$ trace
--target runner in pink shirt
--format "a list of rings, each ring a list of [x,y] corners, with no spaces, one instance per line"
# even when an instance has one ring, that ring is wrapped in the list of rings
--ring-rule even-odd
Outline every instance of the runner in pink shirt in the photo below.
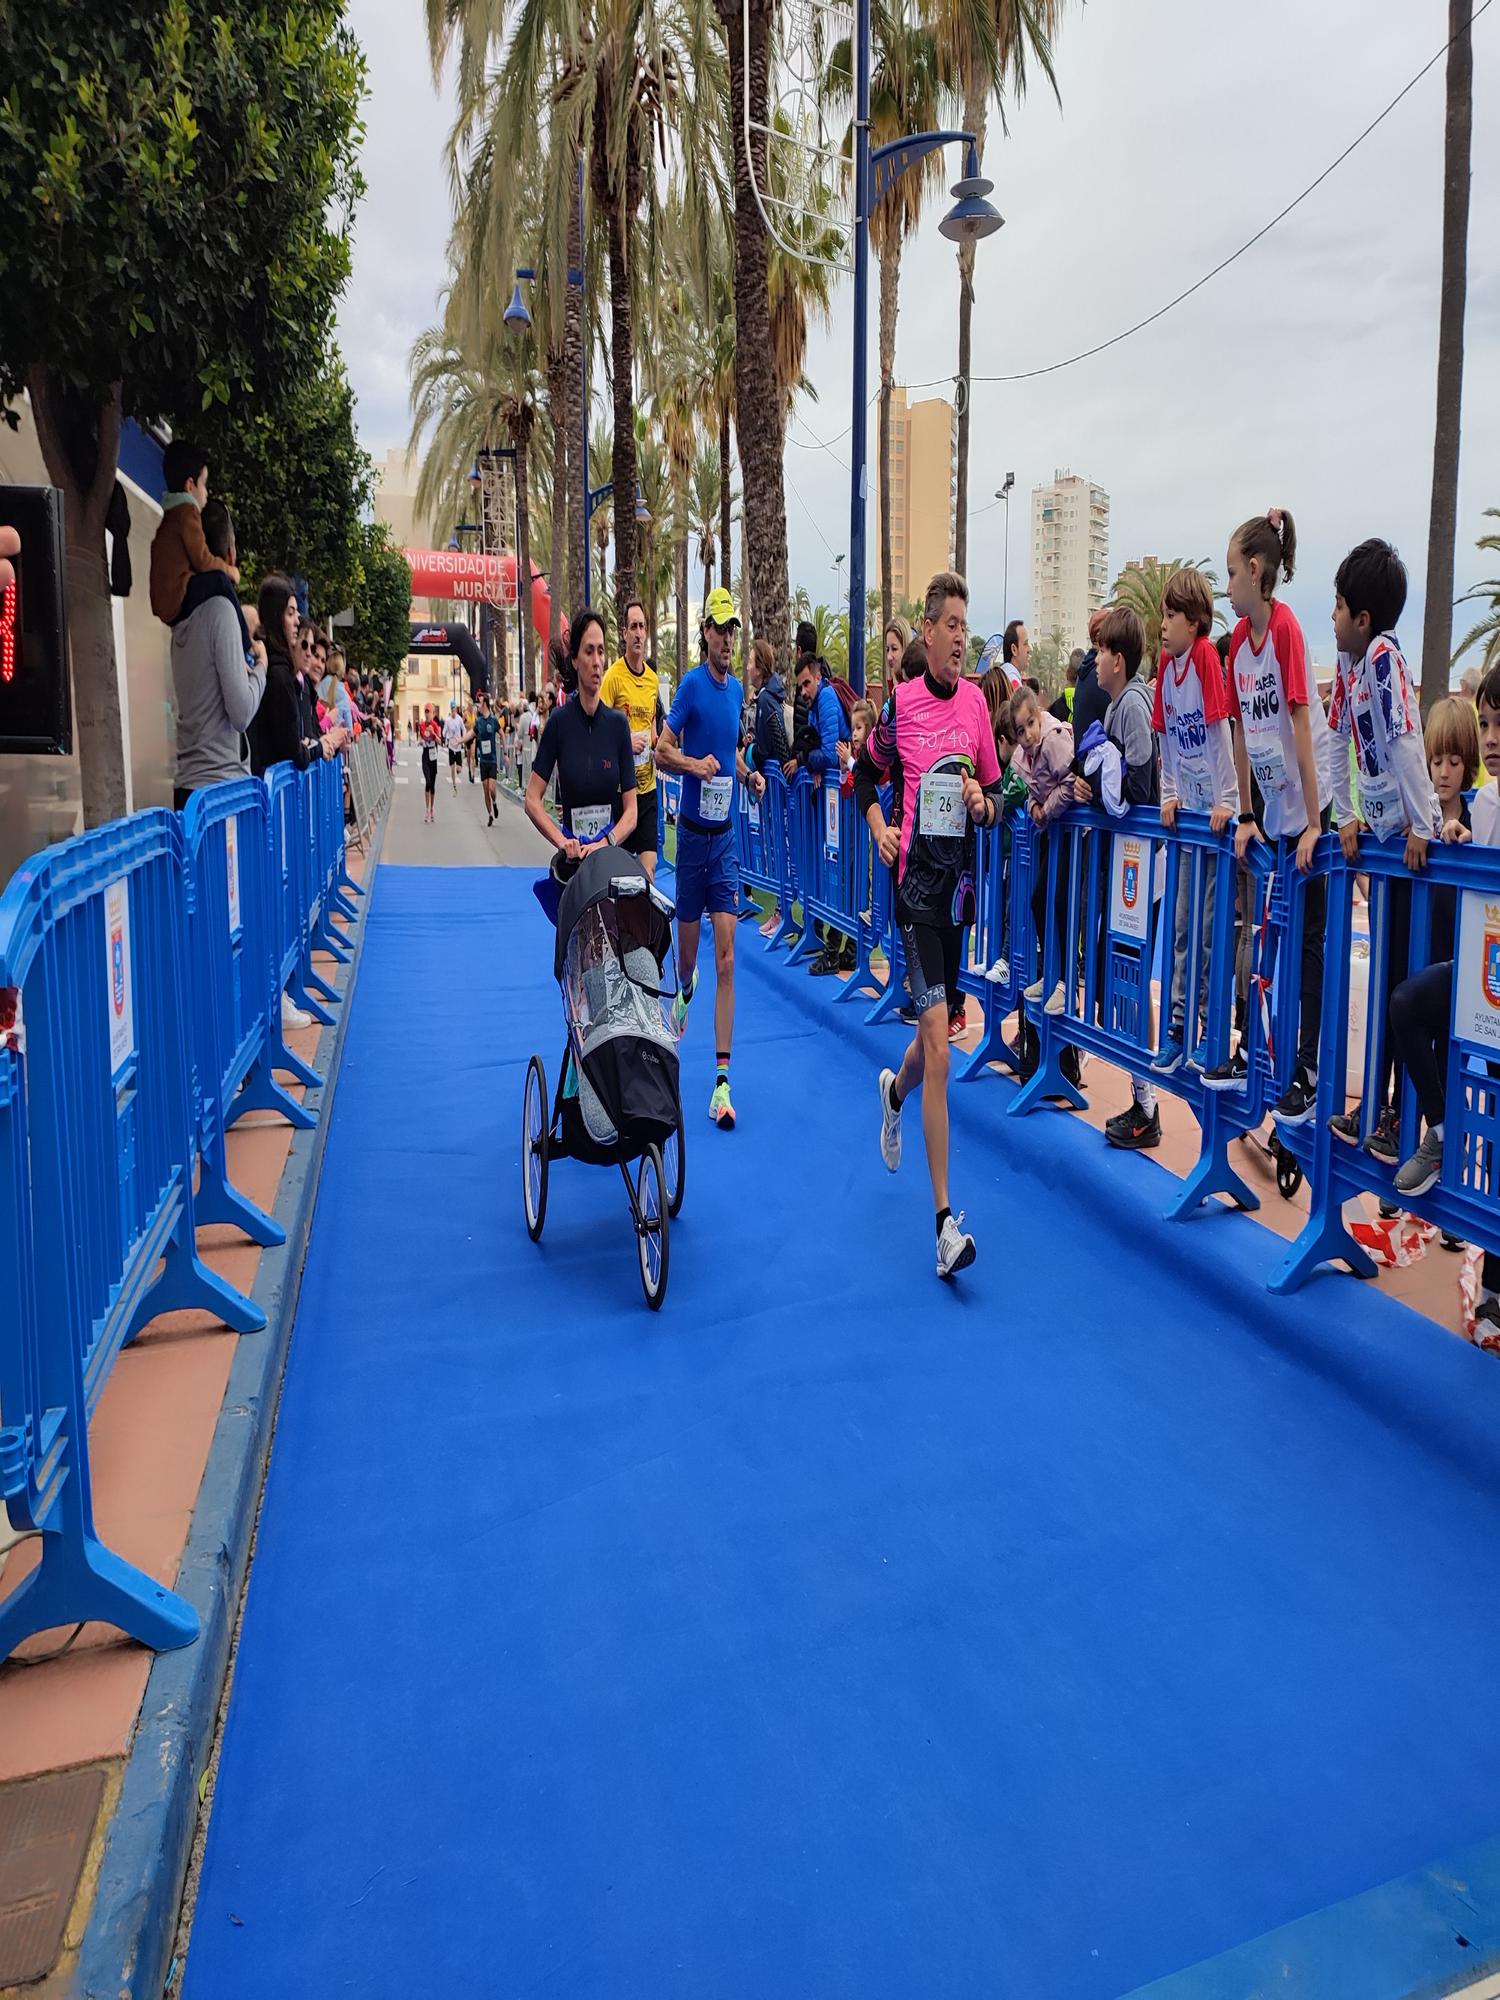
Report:
[[[1002,778],[985,700],[978,683],[963,678],[968,634],[968,588],[962,577],[950,572],[933,577],[926,594],[923,637],[927,653],[926,672],[892,689],[855,768],[855,793],[884,863],[896,870],[895,915],[901,934],[919,1028],[897,1071],[881,1071],[882,1159],[892,1173],[901,1163],[901,1104],[921,1085],[924,1136],[936,1210],[938,1275],[946,1278],[973,1263],[977,1247],[948,1206],[948,1014],[958,1004],[964,928],[974,920],[975,826],[993,827],[1000,818]],[[893,789],[893,821],[886,822],[878,787],[888,777]]]

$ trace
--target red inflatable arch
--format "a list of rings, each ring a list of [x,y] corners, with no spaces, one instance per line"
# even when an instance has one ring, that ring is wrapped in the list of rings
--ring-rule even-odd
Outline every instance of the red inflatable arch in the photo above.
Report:
[[[513,554],[487,555],[460,550],[427,550],[406,548],[402,552],[412,572],[412,597],[474,602],[501,600],[509,608],[516,604],[516,559]],[[550,589],[545,575],[532,562],[530,592],[532,625],[544,648],[550,633]]]

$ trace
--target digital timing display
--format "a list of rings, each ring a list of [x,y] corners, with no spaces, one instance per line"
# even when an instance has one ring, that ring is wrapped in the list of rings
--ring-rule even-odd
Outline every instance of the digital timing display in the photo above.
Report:
[[[72,749],[70,692],[64,586],[63,498],[56,488],[0,485],[0,523],[15,528],[21,540],[21,554],[10,559],[16,579],[0,589],[0,754],[68,754]]]

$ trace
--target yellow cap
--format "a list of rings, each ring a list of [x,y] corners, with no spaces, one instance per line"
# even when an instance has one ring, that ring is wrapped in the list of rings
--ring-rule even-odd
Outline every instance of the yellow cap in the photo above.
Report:
[[[732,624],[738,624],[739,618],[730,591],[722,586],[717,586],[708,594],[703,613],[705,620],[722,629]]]

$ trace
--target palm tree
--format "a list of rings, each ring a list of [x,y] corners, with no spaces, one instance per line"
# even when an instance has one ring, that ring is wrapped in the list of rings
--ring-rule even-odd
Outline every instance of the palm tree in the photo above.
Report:
[[[1018,100],[1024,94],[1031,64],[1035,64],[1056,93],[1051,50],[1062,6],[1059,0],[921,0],[920,11],[935,35],[942,74],[961,100],[963,128],[975,136],[977,156],[982,164],[990,96],[999,98],[1004,129],[1003,92],[1008,83]],[[954,561],[959,573],[967,572],[967,547],[971,342],[976,242],[965,238],[957,252],[960,282]]]
[[[1473,586],[1458,602],[1488,602],[1488,611],[1461,640],[1453,655],[1454,664],[1474,645],[1483,645],[1480,668],[1484,673],[1500,661],[1500,576]],[[1475,546],[1485,553],[1500,557],[1500,532],[1492,532],[1478,538]],[[1500,521],[1500,508],[1486,509],[1486,518]],[[1446,692],[1448,676],[1444,674],[1443,685]]]
[[[893,570],[891,528],[891,424],[900,270],[904,242],[917,226],[925,200],[942,176],[942,152],[936,149],[906,171],[871,209],[870,236],[880,267],[879,298],[880,403],[878,465],[880,536],[880,624],[888,623],[893,609]],[[873,17],[874,54],[870,90],[870,138],[875,146],[909,133],[933,130],[939,125],[945,97],[936,38],[929,27],[908,24],[891,12],[887,0],[880,0]],[[830,104],[848,103],[854,56],[847,37],[836,46],[830,59]],[[845,139],[845,152],[852,152],[852,131]]]
[[[720,551],[716,539],[721,499],[719,455],[714,442],[704,437],[693,462],[691,491],[692,531],[698,543],[704,579],[702,596],[706,600],[712,586],[713,575]]]
[[[810,618],[817,636],[817,651],[834,669],[847,673],[849,632],[847,614],[819,602],[811,611]]]
[[[628,510],[622,502],[617,508],[613,490],[596,501],[590,523],[593,543],[598,555],[598,580],[595,594],[597,608],[603,615],[608,597],[608,553],[612,527],[616,538],[616,587],[619,588],[619,521],[627,510],[631,513],[633,530],[633,503]],[[601,423],[595,429],[589,446],[595,486],[613,486],[613,458],[610,432]],[[636,594],[632,584],[627,596]],[[634,455],[632,426],[632,460]]]
[[[783,658],[787,651],[787,524],[780,429],[766,422],[766,413],[776,407],[768,265],[768,237],[754,189],[767,187],[767,126],[774,23],[778,0],[715,0],[729,56],[734,215],[735,415],[744,497],[751,589],[760,629]]]
[[[1459,471],[1472,123],[1472,0],[1449,0],[1450,43],[1447,56],[1442,259],[1435,431],[1421,681],[1421,707],[1424,718],[1447,692],[1451,639]]]
[[[1110,603],[1130,606],[1138,613],[1145,631],[1144,659],[1148,664],[1156,661],[1160,654],[1165,590],[1170,578],[1180,570],[1191,568],[1201,570],[1205,575],[1218,605],[1225,595],[1218,587],[1216,574],[1205,559],[1174,559],[1164,562],[1149,558],[1145,562],[1130,565],[1117,576],[1110,592]],[[1222,613],[1216,609],[1215,624],[1225,624]]]

